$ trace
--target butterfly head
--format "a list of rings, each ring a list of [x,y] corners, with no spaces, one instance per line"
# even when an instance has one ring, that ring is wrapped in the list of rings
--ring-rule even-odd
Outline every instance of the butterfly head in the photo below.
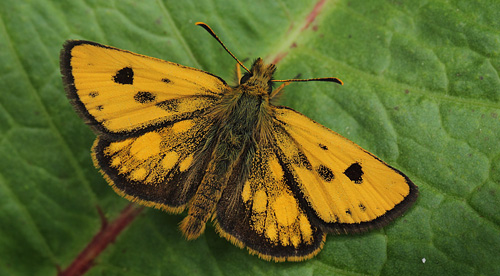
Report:
[[[243,85],[258,91],[263,90],[270,94],[272,91],[272,78],[277,66],[273,64],[265,64],[261,58],[258,58],[251,67],[250,71],[244,74],[240,81],[240,85]]]

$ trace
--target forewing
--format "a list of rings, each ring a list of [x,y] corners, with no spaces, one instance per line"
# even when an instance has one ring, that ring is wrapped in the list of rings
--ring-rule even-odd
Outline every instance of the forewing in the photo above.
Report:
[[[404,174],[385,163],[349,140],[293,110],[283,107],[275,108],[275,139],[280,152],[280,157],[292,173],[293,182],[299,192],[298,196],[303,198],[321,227],[329,232],[357,232],[383,226],[409,208],[416,199],[418,193],[417,188]]]
[[[245,161],[241,161],[236,167],[229,181],[217,206],[216,217],[217,230],[226,238],[240,247],[247,247],[251,253],[256,254],[265,259],[279,261],[298,261],[310,258],[318,253],[324,243],[325,233],[313,224],[302,204],[290,188],[297,185],[290,182],[295,180],[285,176],[290,174],[278,156],[274,147],[256,149],[251,165],[246,166]],[[247,175],[247,166],[251,169]]]
[[[100,168],[107,180],[117,193],[132,201],[136,201],[145,205],[163,209],[172,212],[179,212],[183,210],[188,201],[192,198],[202,179],[207,165],[208,159],[205,155],[208,150],[204,148],[211,125],[203,118],[198,117],[181,121],[145,133],[139,136],[117,141],[108,140],[102,137],[97,138],[93,147],[93,157],[95,165]]]
[[[111,138],[135,135],[146,132],[162,124],[171,122],[198,114],[216,101],[229,88],[223,80],[206,72],[174,63],[87,41],[70,41],[66,42],[61,53],[61,69],[68,96],[82,116],[98,133],[106,135]]]

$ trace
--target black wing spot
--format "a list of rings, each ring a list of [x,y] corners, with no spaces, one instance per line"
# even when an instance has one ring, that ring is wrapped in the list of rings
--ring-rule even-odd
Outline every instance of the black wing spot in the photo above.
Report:
[[[100,105],[95,108],[99,111],[103,110],[103,106],[101,105]]]
[[[90,96],[88,97],[94,98],[98,96],[99,94],[99,92],[97,91],[93,91],[88,94]]]
[[[171,99],[173,100],[167,100],[157,103],[156,106],[167,111],[171,111],[176,112],[178,111],[179,103],[180,105],[180,100],[176,99]]]
[[[167,83],[171,83],[171,80],[167,78],[162,78],[162,80],[160,81]]]
[[[327,146],[320,143],[319,146],[320,148],[324,150],[328,150],[328,147]]]
[[[349,209],[348,209],[344,212],[347,214],[351,216],[352,216],[351,210]]]
[[[360,210],[364,212],[366,211],[366,206],[364,206],[364,205],[360,203],[359,206]]]
[[[114,82],[116,83],[125,85],[126,84],[133,84],[134,72],[132,68],[129,67],[125,67],[121,69],[117,71],[117,72],[113,78]]]
[[[146,92],[140,91],[134,95],[135,102],[136,101],[142,104],[150,103],[156,100],[156,96],[150,92]]]
[[[362,176],[364,173],[360,164],[356,162],[352,164],[344,171],[344,174],[352,181],[357,184],[361,184],[363,181]]]
[[[334,179],[334,175],[332,171],[327,167],[323,165],[319,165],[316,169],[317,173],[319,174],[322,179],[328,182],[332,181]]]

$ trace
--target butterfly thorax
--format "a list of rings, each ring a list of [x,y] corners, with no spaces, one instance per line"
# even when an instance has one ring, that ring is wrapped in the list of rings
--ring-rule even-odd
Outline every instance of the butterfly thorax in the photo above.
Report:
[[[274,64],[264,64],[262,59],[258,58],[252,66],[251,70],[242,77],[240,81],[240,85],[235,89],[240,89],[244,92],[252,94],[258,96],[265,96],[269,97],[272,91],[272,78],[276,68]]]
[[[223,95],[218,104],[214,105],[206,114],[214,123],[214,130],[222,137],[227,137],[239,149],[238,145],[244,141],[251,140],[256,143],[261,144],[267,144],[269,129],[268,123],[272,113],[269,97],[272,91],[272,87],[271,80],[276,68],[274,64],[265,65],[260,57],[254,63],[249,73],[246,73],[241,79],[240,84],[235,87],[230,89]]]

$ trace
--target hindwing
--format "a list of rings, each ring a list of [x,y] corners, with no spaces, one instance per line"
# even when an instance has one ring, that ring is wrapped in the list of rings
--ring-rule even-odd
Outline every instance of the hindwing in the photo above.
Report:
[[[278,261],[297,261],[314,256],[321,248],[325,239],[325,233],[311,220],[306,207],[295,194],[291,180],[290,173],[274,147],[257,149],[251,163],[249,174],[245,177],[241,172],[245,170],[244,162],[237,166],[218,204],[216,213],[217,229],[223,236],[240,247],[246,246],[251,252],[258,255],[262,258]]]
[[[108,140],[102,137],[97,138],[93,147],[93,156],[95,165],[99,167],[116,192],[130,200],[146,205],[164,209],[173,212],[181,212],[188,202],[194,195],[204,175],[209,159],[206,155],[210,156],[207,150],[203,148],[206,142],[211,126],[208,121],[200,117],[190,119],[182,120],[174,123],[140,135],[117,141]]]

